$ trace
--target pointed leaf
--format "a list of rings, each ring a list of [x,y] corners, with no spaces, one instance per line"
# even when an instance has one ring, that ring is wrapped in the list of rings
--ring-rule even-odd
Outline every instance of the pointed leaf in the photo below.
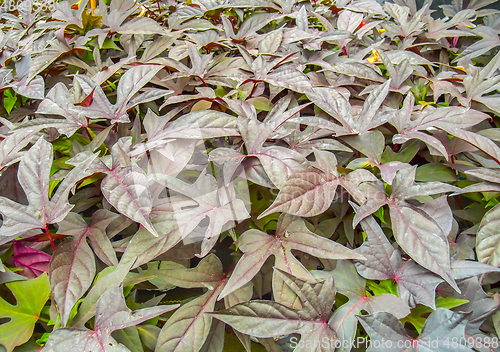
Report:
[[[195,299],[184,305],[172,315],[164,326],[159,334],[155,352],[166,352],[170,351],[195,352],[199,350],[203,345],[209,333],[211,326],[213,316],[206,313],[213,311],[217,298],[226,281],[221,281],[213,290],[209,290],[203,295]]]
[[[419,209],[407,206],[400,206],[390,205],[390,211],[394,234],[397,241],[401,248],[413,258],[417,263],[441,276],[454,288],[458,291],[458,287],[451,275],[449,244],[445,235],[437,223],[425,213]]]
[[[422,350],[439,352],[446,351],[473,351],[462,344],[465,340],[464,333],[467,315],[453,312],[442,308],[441,307],[429,316],[419,337],[415,339],[408,334],[396,317],[389,313],[382,312],[367,316],[357,316],[360,322],[369,334],[371,341],[368,351],[374,351],[416,352]],[[448,342],[457,341],[453,346]]]
[[[301,279],[310,281],[312,277],[299,261],[294,257],[291,251],[293,249],[321,258],[330,259],[365,259],[359,255],[337,243],[317,235],[308,230],[301,218],[288,215],[282,215],[279,220],[275,236],[270,236],[258,230],[248,230],[239,237],[236,243],[244,254],[237,264],[230,278],[219,299],[224,297],[247,283],[255,276],[269,256],[274,255],[276,259],[276,267]]]
[[[75,352],[125,352],[130,351],[125,347],[117,343],[111,336],[111,332],[135,325],[155,317],[178,307],[180,305],[174,305],[160,306],[142,309],[132,312],[126,305],[122,288],[117,286],[113,286],[104,292],[97,303],[96,319],[94,326],[94,330],[83,329],[65,328],[58,329],[52,332],[47,342],[42,351],[47,352],[60,352],[64,351]]]
[[[94,255],[87,243],[85,235],[82,235],[59,245],[52,258],[49,268],[51,290],[54,294],[54,299],[58,306],[61,316],[61,322],[64,327],[68,321],[71,310],[75,304],[83,295],[91,285],[94,278],[96,269]]]
[[[500,263],[500,232],[498,226],[500,223],[500,205],[497,205],[487,212],[484,216],[477,231],[476,240],[476,253],[480,262],[494,266],[498,266]]]
[[[335,343],[337,336],[335,332],[326,322],[327,317],[333,306],[335,295],[335,291],[332,278],[314,284],[310,284],[281,271],[277,271],[289,286],[300,298],[303,302],[304,308],[300,310],[294,310],[276,302],[260,300],[238,304],[225,310],[213,313],[216,318],[225,322],[240,332],[262,338],[273,337],[298,333],[310,340],[324,341],[326,339]],[[308,351],[329,351],[328,347],[316,343],[313,350],[306,347]],[[305,348],[299,346],[294,351],[305,352]]]
[[[21,155],[20,150],[26,146],[31,140],[35,131],[25,130],[23,131],[18,131],[6,136],[0,143],[0,170],[18,161]]]
[[[259,215],[259,219],[276,212],[283,212],[294,215],[309,217],[318,215],[326,211],[333,200],[338,185],[340,185],[361,202],[360,193],[357,188],[360,183],[375,180],[375,176],[366,170],[356,170],[344,176],[340,176],[336,170],[336,161],[331,152],[316,151],[316,156],[320,155],[326,158],[325,166],[319,166],[322,170],[315,168],[311,168],[301,171],[293,173],[288,179],[273,203],[266,211]]]
[[[118,165],[107,172],[107,176],[101,181],[101,189],[108,202],[116,208],[119,212],[133,220],[140,223],[150,232],[157,237],[158,235],[151,223],[149,216],[152,209],[152,202],[149,187],[149,182],[147,177],[143,170],[133,163],[129,161],[130,165],[120,166]],[[123,151],[119,145],[115,144],[113,148],[113,162],[118,164],[119,150]]]

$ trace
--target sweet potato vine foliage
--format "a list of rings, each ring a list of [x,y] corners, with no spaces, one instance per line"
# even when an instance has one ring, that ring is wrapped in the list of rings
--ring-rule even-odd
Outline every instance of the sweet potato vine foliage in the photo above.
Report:
[[[443,15],[409,0],[379,3],[374,0],[180,0],[26,1],[2,0],[0,20],[0,120],[0,351],[87,352],[356,351],[499,351],[500,311],[500,52],[500,11],[489,9],[490,0],[455,1],[441,8]]]

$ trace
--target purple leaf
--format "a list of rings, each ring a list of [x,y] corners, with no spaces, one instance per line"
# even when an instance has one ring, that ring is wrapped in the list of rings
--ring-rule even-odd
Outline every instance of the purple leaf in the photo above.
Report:
[[[368,200],[358,209],[354,220],[354,224],[375,211],[381,206],[385,204],[389,205],[392,227],[397,242],[406,253],[421,266],[439,275],[458,291],[458,287],[451,275],[450,258],[450,250],[447,235],[434,219],[421,209],[409,204],[405,200],[413,197],[453,191],[457,188],[448,184],[439,182],[428,182],[416,184],[415,179],[416,166],[404,169],[398,171],[393,181],[391,197],[387,196],[382,189],[374,187],[372,192],[368,196]]]
[[[349,301],[340,307],[329,320],[329,324],[337,333],[344,343],[340,346],[349,346],[346,342],[354,340],[357,328],[356,314],[364,310],[372,314],[376,312],[388,312],[395,315],[400,319],[411,313],[407,304],[400,298],[391,294],[383,294],[375,296],[368,296],[366,293],[366,280],[360,277],[357,273],[353,264],[348,261],[339,261],[336,268],[333,272],[334,281],[338,292],[343,294],[349,298]],[[343,351],[350,352],[350,347],[341,349]]]
[[[249,217],[249,213],[243,200],[238,198],[234,191],[228,191],[234,188],[232,184],[226,186],[227,188],[222,187],[220,181],[218,186],[214,177],[203,172],[193,185],[187,184],[173,177],[165,175],[156,175],[154,180],[166,186],[170,189],[195,201],[199,205],[196,207],[190,207],[186,209],[178,208],[175,204],[172,215],[182,227],[183,231],[182,235],[185,239],[200,223],[204,219],[208,217],[210,221],[205,231],[202,246],[201,257],[205,256],[213,246],[221,233],[227,229],[234,226],[234,221],[243,221]]]
[[[337,163],[336,159],[333,153],[322,151],[315,151],[317,162],[317,166],[293,173],[286,181],[272,205],[257,218],[260,219],[270,214],[277,212],[282,212],[294,215],[309,217],[321,214],[327,210],[332,202],[337,188],[340,185],[361,202],[364,202],[364,197],[358,189],[358,185],[363,182],[376,180],[375,176],[366,170],[356,170],[346,175],[339,175],[335,167]]]
[[[118,262],[115,251],[113,248],[109,239],[106,235],[106,227],[120,215],[107,210],[101,209],[93,213],[89,226],[80,215],[73,213],[69,213],[63,221],[59,223],[58,233],[66,235],[77,236],[87,236],[96,255],[106,264],[110,266],[116,266]]]
[[[135,164],[126,153],[118,142],[112,148],[113,167],[106,171],[107,175],[101,183],[101,189],[108,202],[116,208],[119,212],[133,220],[140,223],[151,233],[156,236],[158,235],[149,218],[149,215],[152,209],[152,201],[149,189],[149,182],[147,176],[142,169]]]
[[[497,205],[487,212],[482,219],[477,231],[476,240],[476,251],[478,259],[480,262],[494,266],[498,266],[500,263],[500,232],[498,226],[500,222],[500,206]]]
[[[212,313],[216,318],[225,322],[240,332],[261,338],[273,337],[298,333],[312,341],[320,341],[324,339],[335,342],[338,338],[334,330],[326,323],[331,311],[335,298],[336,291],[334,287],[332,277],[324,281],[311,284],[297,278],[276,268],[277,273],[285,283],[299,298],[303,307],[301,310],[295,310],[273,301],[257,300],[239,304],[225,310]],[[321,344],[315,344],[313,350],[298,346],[294,351],[299,352],[311,351],[316,352],[325,352],[331,350]]]
[[[87,243],[85,235],[81,235],[71,240],[64,242],[58,246],[50,262],[49,273],[51,290],[60,312],[62,326],[67,325],[71,310],[75,304],[83,295],[91,285],[95,275],[96,269],[94,255]]]
[[[43,229],[49,224],[57,223],[63,219],[73,206],[68,201],[68,196],[71,189],[79,179],[85,177],[88,168],[97,155],[82,154],[80,160],[76,165],[66,176],[59,186],[53,197],[49,200],[49,178],[53,155],[52,145],[41,137],[21,159],[18,170],[18,179],[26,195],[29,205],[19,204],[7,198],[0,197],[0,212],[5,216],[0,232],[0,243],[4,243],[20,235],[27,237],[32,235],[28,230]]]
[[[51,256],[41,251],[28,247],[24,245],[20,242],[16,241],[13,246],[14,250],[13,258],[15,267],[22,269],[20,274],[30,279],[35,278],[45,272],[49,272],[49,263],[51,259]]]
[[[360,322],[370,336],[371,344],[367,351],[374,352],[380,351],[409,352],[416,352],[422,350],[440,352],[449,351],[472,352],[472,349],[464,345],[465,337],[465,329],[467,314],[460,314],[441,308],[439,308],[428,317],[421,334],[418,338],[414,338],[409,335],[395,316],[386,312],[381,312],[366,316],[357,316]],[[457,343],[452,345],[448,342],[457,340]]]
[[[34,136],[35,132],[31,130],[26,130],[22,131],[15,131],[0,142],[0,171],[19,160],[22,154],[20,151],[29,143]]]
[[[258,272],[268,257],[275,255],[275,266],[279,269],[293,275],[302,280],[312,281],[312,277],[302,264],[293,256],[291,250],[298,250],[320,258],[331,259],[364,259],[363,255],[358,255],[340,244],[315,234],[308,230],[301,218],[285,214],[280,217],[275,236],[270,236],[258,230],[248,230],[239,237],[236,243],[244,254],[238,262],[230,278],[219,299],[224,297],[249,282]]]
[[[196,268],[186,270],[173,276],[174,280],[174,284],[179,284],[183,287],[195,287],[206,286],[210,288],[205,294],[195,299],[184,305],[172,315],[162,329],[158,337],[156,352],[182,352],[187,351],[194,352],[199,350],[203,345],[209,334],[213,316],[208,313],[214,310],[215,304],[218,296],[226,283],[222,271],[222,265],[219,259],[214,255],[210,255],[200,262]],[[205,280],[197,284],[197,279]]]
[[[96,319],[95,318],[94,330],[69,328],[64,328],[58,329],[52,332],[48,341],[42,350],[44,352],[125,352],[129,351],[126,347],[117,343],[111,336],[111,332],[135,325],[177,308],[179,304],[140,309],[133,312],[127,307],[123,295],[122,288],[116,286],[110,288],[103,293],[97,304]]]
[[[444,280],[410,260],[406,261],[402,260],[400,251],[393,247],[380,227],[376,222],[374,218],[370,216],[361,221],[361,225],[367,236],[367,238],[361,247],[355,250],[367,258],[365,262],[356,261],[355,265],[360,275],[368,279],[375,280],[382,280],[391,279],[398,284],[398,294],[410,307],[414,307],[418,304],[423,304],[435,309],[435,301],[436,287]]]

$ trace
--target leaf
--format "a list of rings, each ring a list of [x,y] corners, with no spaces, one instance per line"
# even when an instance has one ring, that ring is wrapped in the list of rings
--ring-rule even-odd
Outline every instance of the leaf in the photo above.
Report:
[[[351,125],[353,118],[351,108],[348,100],[337,91],[330,88],[315,87],[307,96],[312,102],[343,125],[336,130],[337,135],[342,134],[348,134],[355,133],[355,131]]]
[[[441,196],[430,201],[426,203],[419,207],[423,211],[436,221],[443,231],[443,233],[448,235],[451,231],[453,226],[453,215],[452,210],[449,205],[447,200],[448,196]]]
[[[113,221],[119,217],[119,214],[113,213],[105,209],[101,209],[94,212],[88,225],[79,214],[69,213],[63,221],[59,224],[58,233],[74,236],[86,236],[90,241],[90,243],[95,254],[106,264],[110,266],[116,266],[118,262],[115,251],[105,231],[108,225]]]
[[[12,305],[0,297],[0,318],[6,318],[10,321],[0,324],[0,344],[4,346],[7,352],[12,352],[16,346],[19,346],[29,340],[33,333],[35,325],[38,320],[44,306],[49,297],[50,291],[47,274],[41,274],[39,277],[24,281],[11,282],[6,284],[7,288],[11,291],[16,300],[16,304]]]
[[[417,263],[427,269],[439,275],[458,291],[458,287],[451,275],[449,244],[447,239],[447,235],[432,217],[424,211],[404,201],[408,198],[445,192],[455,190],[454,186],[439,182],[428,182],[420,184],[414,184],[416,166],[404,169],[398,171],[393,181],[391,197],[388,197],[379,189],[370,193],[369,198],[357,211],[354,221],[354,226],[364,217],[372,213],[382,205],[389,204],[390,213],[393,230],[396,240],[403,250]]]
[[[278,29],[271,32],[263,37],[263,38],[259,43],[259,51],[262,53],[275,53],[279,48],[283,38],[283,30]]]
[[[471,278],[463,280],[459,283],[462,293],[459,294],[455,291],[448,290],[442,293],[443,296],[467,300],[469,302],[460,306],[460,310],[464,312],[469,312],[469,318],[466,327],[466,333],[469,335],[475,335],[481,333],[480,327],[487,318],[495,313],[498,307],[498,301],[493,297],[487,294],[482,287],[478,277],[471,277]]]
[[[361,225],[367,236],[367,238],[361,247],[355,250],[367,258],[365,262],[355,261],[354,263],[359,274],[365,278],[373,280],[385,280],[390,279],[397,283],[398,295],[411,307],[415,307],[416,304],[422,304],[435,309],[435,292],[436,288],[443,280],[426,269],[416,264],[412,260],[403,261],[400,251],[393,247],[380,227],[372,216],[370,216],[361,221]]]
[[[68,202],[68,197],[74,186],[78,181],[90,175],[94,172],[93,167],[98,154],[82,153],[79,156],[66,161],[67,164],[74,165],[70,172],[66,174],[66,175],[51,198],[52,211],[47,220],[48,223],[56,223],[61,221],[69,212],[74,206]]]
[[[180,305],[171,305],[140,309],[133,312],[127,307],[125,301],[121,287],[114,286],[106,290],[100,298],[97,304],[96,321],[95,319],[94,330],[67,328],[61,328],[52,332],[46,344],[42,350],[44,352],[60,352],[64,351],[73,352],[123,352],[130,351],[125,347],[117,343],[111,336],[112,332],[117,330],[126,328],[140,323],[177,308]]]
[[[487,155],[494,161],[498,164],[500,164],[500,148],[492,141],[490,139],[469,131],[461,130],[454,128],[442,128],[447,132],[458,138],[463,140],[477,148],[483,152]]]
[[[263,123],[256,119],[256,112],[252,105],[248,106],[250,118],[246,119],[240,119],[237,124],[238,129],[245,144],[247,151],[246,155],[234,150],[225,148],[219,148],[210,154],[210,160],[215,161],[224,165],[224,177],[227,183],[231,180],[236,169],[243,160],[254,157],[258,158],[269,179],[273,182],[276,187],[281,188],[287,178],[296,171],[302,170],[307,163],[306,159],[300,154],[293,150],[279,146],[264,146],[266,140],[272,138],[272,133],[280,126],[307,106],[307,105],[298,106],[287,111],[287,108],[291,100],[291,95],[287,95],[278,101],[277,103],[269,113]],[[234,103],[233,109],[239,109]],[[246,112],[240,110],[240,115]]]
[[[156,236],[159,236],[151,223],[149,216],[152,209],[152,201],[149,189],[149,182],[147,176],[142,169],[132,162],[121,146],[117,143],[112,147],[113,167],[107,170],[107,176],[101,181],[101,189],[103,194],[111,205],[122,214],[135,221],[140,223],[151,233]]]
[[[478,259],[480,262],[497,267],[500,263],[500,231],[498,231],[498,225],[500,221],[500,206],[496,205],[485,214],[478,228],[476,238],[476,251]]]
[[[385,140],[384,136],[381,132],[377,130],[373,130],[365,133],[361,135],[353,136],[347,136],[342,138],[347,144],[359,152],[365,155],[375,162],[380,163],[382,155],[385,145]]]
[[[137,267],[148,262],[172,248],[181,241],[186,236],[186,232],[189,234],[192,228],[197,226],[187,222],[178,223],[174,214],[170,213],[166,213],[158,216],[153,219],[153,224],[163,235],[159,237],[154,236],[144,228],[140,228],[134,235],[128,244],[119,264],[133,265],[133,268]],[[187,228],[189,231],[183,230]]]
[[[30,237],[27,231],[35,229],[44,229],[47,225],[61,221],[73,206],[69,204],[67,197],[72,187],[80,178],[86,177],[86,170],[98,155],[82,155],[81,161],[66,176],[53,197],[49,201],[49,177],[52,160],[52,145],[41,138],[23,156],[20,162],[18,170],[18,178],[30,205],[19,204],[7,198],[0,197],[0,212],[4,215],[4,220],[0,232],[0,243],[4,243],[20,235]]]
[[[257,300],[239,304],[225,310],[212,313],[216,318],[225,322],[240,332],[262,338],[274,337],[296,333],[300,334],[310,340],[322,341],[326,339],[334,342],[338,340],[335,331],[326,323],[335,300],[335,290],[332,277],[324,281],[310,284],[276,268],[278,274],[286,284],[299,298],[304,308],[300,310],[294,310],[276,302],[271,301]],[[307,348],[307,352],[328,351],[330,350],[322,344],[314,344],[313,350]],[[298,346],[294,352],[305,352],[304,347]]]
[[[238,136],[236,118],[228,114],[217,111],[210,110],[208,111],[197,111],[186,114],[175,120],[169,123],[163,131],[157,134],[155,140],[171,138],[202,139],[229,136]]]
[[[139,325],[136,327],[138,331],[142,341],[146,347],[150,349],[150,350],[154,350],[156,346],[157,338],[160,331],[160,330],[161,329],[156,326],[145,324],[143,325]]]
[[[203,272],[205,277],[210,272],[220,277],[217,284],[212,286],[205,294],[185,304],[170,317],[160,332],[155,351],[158,352],[179,351],[186,352],[190,351],[195,352],[200,350],[209,334],[212,323],[212,315],[206,313],[213,311],[218,296],[225,284],[222,274],[222,265],[216,256],[211,256],[198,265],[197,271]],[[191,283],[183,287],[193,287]],[[194,273],[193,279],[196,279],[196,274]],[[185,275],[190,273],[185,272]],[[205,285],[205,283],[200,284]]]
[[[274,236],[268,235],[258,230],[248,230],[241,235],[235,243],[244,254],[238,262],[226,286],[220,295],[219,299],[224,297],[246,284],[256,275],[269,256],[275,255],[275,266],[282,271],[293,275],[302,280],[312,281],[311,275],[299,261],[293,255],[291,250],[298,250],[319,258],[332,259],[365,259],[359,255],[337,243],[317,235],[308,230],[302,218],[284,214],[278,219],[278,227]]]
[[[402,143],[407,140],[414,138],[419,139],[433,148],[440,151],[445,158],[448,158],[448,153],[440,141],[434,137],[423,132],[437,128],[442,129],[453,135],[452,130],[457,133],[457,137],[461,138],[460,135],[471,137],[472,132],[465,131],[464,129],[474,126],[489,117],[485,114],[476,110],[453,106],[449,107],[442,107],[435,109],[427,108],[415,119],[411,119],[411,115],[414,99],[406,98],[404,108],[396,118],[390,121],[398,130],[399,134],[393,136],[393,143]]]
[[[29,279],[32,279],[37,277],[44,273],[49,271],[49,263],[51,259],[51,256],[41,251],[28,247],[17,241],[13,245],[14,249],[14,253],[13,258],[15,267],[22,269],[20,273],[21,274]]]
[[[138,330],[136,326],[132,326],[121,330],[118,330],[113,333],[113,337],[117,340],[117,342],[122,344],[126,346],[131,352],[144,352],[144,351]]]
[[[464,279],[483,274],[493,272],[500,272],[500,268],[491,265],[469,260],[456,260],[451,262],[452,272],[453,270],[453,276],[455,280],[459,280]]]
[[[146,274],[155,276],[155,280],[159,279],[171,285],[186,288],[208,288],[212,290],[219,285],[223,278],[220,261],[215,254],[209,254],[201,260],[199,264],[194,268],[185,268],[181,265],[170,266],[169,264],[175,264],[172,262],[160,262],[157,269],[155,268],[148,268],[145,272]]]
[[[344,176],[340,176],[336,168],[337,161],[333,153],[322,151],[315,151],[316,157],[325,159],[319,166],[296,172],[291,175],[286,181],[272,205],[257,217],[259,219],[276,212],[284,212],[289,214],[307,217],[315,216],[321,214],[327,210],[332,202],[337,188],[340,185],[361,202],[365,200],[357,188],[360,183],[375,180],[375,176],[366,170],[356,170]]]
[[[465,174],[468,176],[476,177],[489,182],[496,183],[500,183],[500,170],[491,169],[487,168],[475,168],[477,169],[473,169],[465,171]]]
[[[482,39],[468,46],[461,52],[460,57],[458,57],[454,60],[462,59],[462,60],[474,58],[483,54],[496,47],[500,45],[500,41],[493,28],[485,26],[479,26],[474,31],[476,35],[482,37]]]
[[[102,271],[98,276],[99,281],[94,284],[83,300],[76,315],[71,321],[72,327],[83,328],[89,319],[93,317],[96,313],[96,307],[99,300],[107,289],[111,287],[120,285],[125,279],[133,262],[128,264],[121,264],[116,267],[112,267],[106,268],[106,271]]]
[[[49,268],[50,285],[61,316],[61,323],[63,327],[67,324],[71,311],[76,302],[80,299],[90,286],[94,278],[96,269],[94,255],[87,243],[85,234],[68,241],[64,242],[58,246],[52,258]]]
[[[206,339],[204,344],[200,350],[200,352],[222,352],[224,348],[225,340],[224,342],[225,332],[225,324],[221,321],[217,321],[211,323],[211,329]]]
[[[333,272],[334,281],[338,292],[343,294],[349,298],[348,302],[341,306],[335,312],[328,322],[331,327],[335,330],[342,341],[342,351],[350,351],[350,346],[349,341],[354,341],[357,328],[357,321],[355,315],[364,310],[371,314],[382,311],[396,315],[400,319],[410,314],[410,310],[406,303],[400,298],[395,295],[389,294],[382,294],[374,296],[368,296],[366,289],[366,280],[362,279],[357,273],[353,264],[347,261],[339,261],[336,268]]]
[[[234,226],[234,221],[243,221],[249,217],[249,213],[244,202],[234,190],[234,186],[231,184],[226,186],[227,188],[222,187],[221,183],[217,184],[213,176],[207,174],[203,171],[193,185],[187,184],[173,177],[165,175],[156,175],[155,178],[158,182],[166,186],[171,190],[188,197],[196,202],[198,206],[194,207],[189,203],[189,208],[185,209],[174,205],[174,212],[171,214],[184,229],[182,234],[183,238],[189,235],[200,223],[204,219],[208,217],[210,221],[205,231],[200,256],[205,256],[213,246],[222,232]],[[196,241],[195,237],[192,241]]]
[[[421,166],[417,168],[416,173],[415,180],[421,182],[430,182],[434,181],[447,182],[454,182],[458,180],[458,179],[455,173],[452,169],[445,165],[437,163],[429,163]]]
[[[354,250],[367,258],[365,262],[359,261],[354,262],[358,273],[364,277],[373,280],[385,280],[390,278],[395,279],[403,262],[401,255],[398,250],[393,247],[380,227],[371,215],[360,222],[363,229],[366,234],[366,239],[361,246]]]
[[[157,344],[155,351],[159,352],[176,351],[198,351],[201,347],[207,338],[212,321],[212,316],[205,313],[213,311],[217,296],[221,289],[219,286],[215,291],[210,290],[202,296],[184,305],[170,317],[167,323],[159,334]],[[175,329],[171,328],[175,322]]]
[[[398,243],[417,263],[441,276],[453,287],[458,290],[458,288],[451,275],[451,271],[449,255],[449,245],[445,235],[442,230],[436,222],[426,214],[416,209],[417,208],[404,207],[390,207],[394,233]]]
[[[380,72],[371,67],[366,65],[362,63],[352,62],[339,62],[334,65],[326,67],[326,70],[334,72],[338,74],[343,74],[348,76],[352,76],[377,82],[383,83],[385,80],[385,78],[381,76]]]
[[[76,106],[73,104],[73,100],[67,87],[63,83],[59,82],[52,88],[42,102],[40,103],[36,112],[39,114],[58,115],[65,117],[66,121],[65,131],[69,129],[65,134],[69,137],[78,129],[82,127],[85,128],[89,125],[86,119],[86,109],[82,106]]]
[[[356,121],[359,126],[360,135],[366,132],[371,128],[374,128],[387,121],[387,117],[382,117],[381,119],[382,114],[377,114],[378,110],[386,98],[389,91],[389,89],[391,82],[391,78],[384,83],[376,87],[369,95],[364,102],[363,107],[359,114],[359,119]]]
[[[132,106],[127,106],[129,102],[139,90],[151,80],[163,67],[159,65],[141,65],[133,67],[125,72],[125,73],[120,79],[117,89],[117,99],[114,105],[111,104],[100,86],[93,87],[89,86],[90,90],[95,89],[92,104],[86,110],[89,118],[105,118],[110,120],[114,123],[121,122],[129,122],[127,111]],[[149,98],[152,100],[156,99],[155,95]]]
[[[338,29],[344,30],[348,31],[352,33],[358,28],[361,23],[363,19],[363,14],[347,10],[343,10],[340,14],[337,21],[337,25]]]
[[[367,316],[356,316],[369,335],[371,340],[371,344],[367,351],[418,351],[423,349],[436,352],[447,351],[473,351],[461,343],[467,340],[464,339],[467,314],[456,313],[443,308],[439,308],[428,317],[421,334],[415,339],[410,336],[405,330],[397,318],[390,313],[382,312]],[[452,345],[449,341],[455,341],[458,343]]]
[[[26,130],[24,131],[17,131],[11,134],[6,136],[0,143],[0,170],[2,170],[8,166],[18,161],[22,154],[20,151],[22,149],[30,142],[34,135],[34,131]]]

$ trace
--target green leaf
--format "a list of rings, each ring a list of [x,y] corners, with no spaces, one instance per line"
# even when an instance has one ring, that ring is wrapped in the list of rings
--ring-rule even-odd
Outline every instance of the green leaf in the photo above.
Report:
[[[47,342],[50,335],[50,333],[49,332],[45,332],[42,336],[42,337],[36,340],[36,343],[41,346],[42,346]]]
[[[436,298],[436,308],[440,308],[451,309],[462,305],[469,302],[468,300],[458,298],[450,297],[442,297],[440,296]]]
[[[411,314],[407,316],[401,320],[403,323],[408,322],[412,324],[418,332],[420,334],[427,319],[427,315],[432,312],[433,312],[432,308],[428,307],[424,305],[417,305],[417,308],[412,309]],[[442,297],[440,296],[436,298],[436,309],[439,308],[452,309],[459,306],[469,302],[468,300],[450,297]]]
[[[28,341],[32,335],[34,330],[35,324],[39,318],[41,311],[49,297],[50,291],[48,276],[45,272],[37,278],[24,281],[11,282],[6,284],[7,288],[11,291],[17,302],[14,306],[0,297],[0,318],[7,318],[11,320],[6,323],[0,325],[0,343],[6,348],[7,352],[12,352],[14,348]]]
[[[384,218],[384,208],[382,207],[381,206],[378,210],[373,213],[373,215],[377,217],[383,224],[387,225],[387,223]]]
[[[430,163],[421,166],[417,168],[415,179],[416,181],[425,182],[437,181],[444,182],[453,182],[458,180],[458,179],[454,171],[446,165],[437,163]]]
[[[382,164],[387,163],[393,161],[399,161],[405,163],[409,163],[415,156],[418,152],[421,144],[421,142],[416,140],[412,140],[404,144],[402,148],[396,153],[388,145],[382,154],[381,161]]]
[[[381,280],[379,284],[374,281],[369,280],[365,283],[371,291],[372,291],[375,296],[383,294],[392,294],[398,296],[397,289],[397,283],[395,283],[392,279],[389,279],[385,280]]]
[[[7,89],[9,90],[4,91],[4,107],[8,114],[10,115],[11,112],[15,105],[17,101],[17,94],[15,93],[10,89]]]

